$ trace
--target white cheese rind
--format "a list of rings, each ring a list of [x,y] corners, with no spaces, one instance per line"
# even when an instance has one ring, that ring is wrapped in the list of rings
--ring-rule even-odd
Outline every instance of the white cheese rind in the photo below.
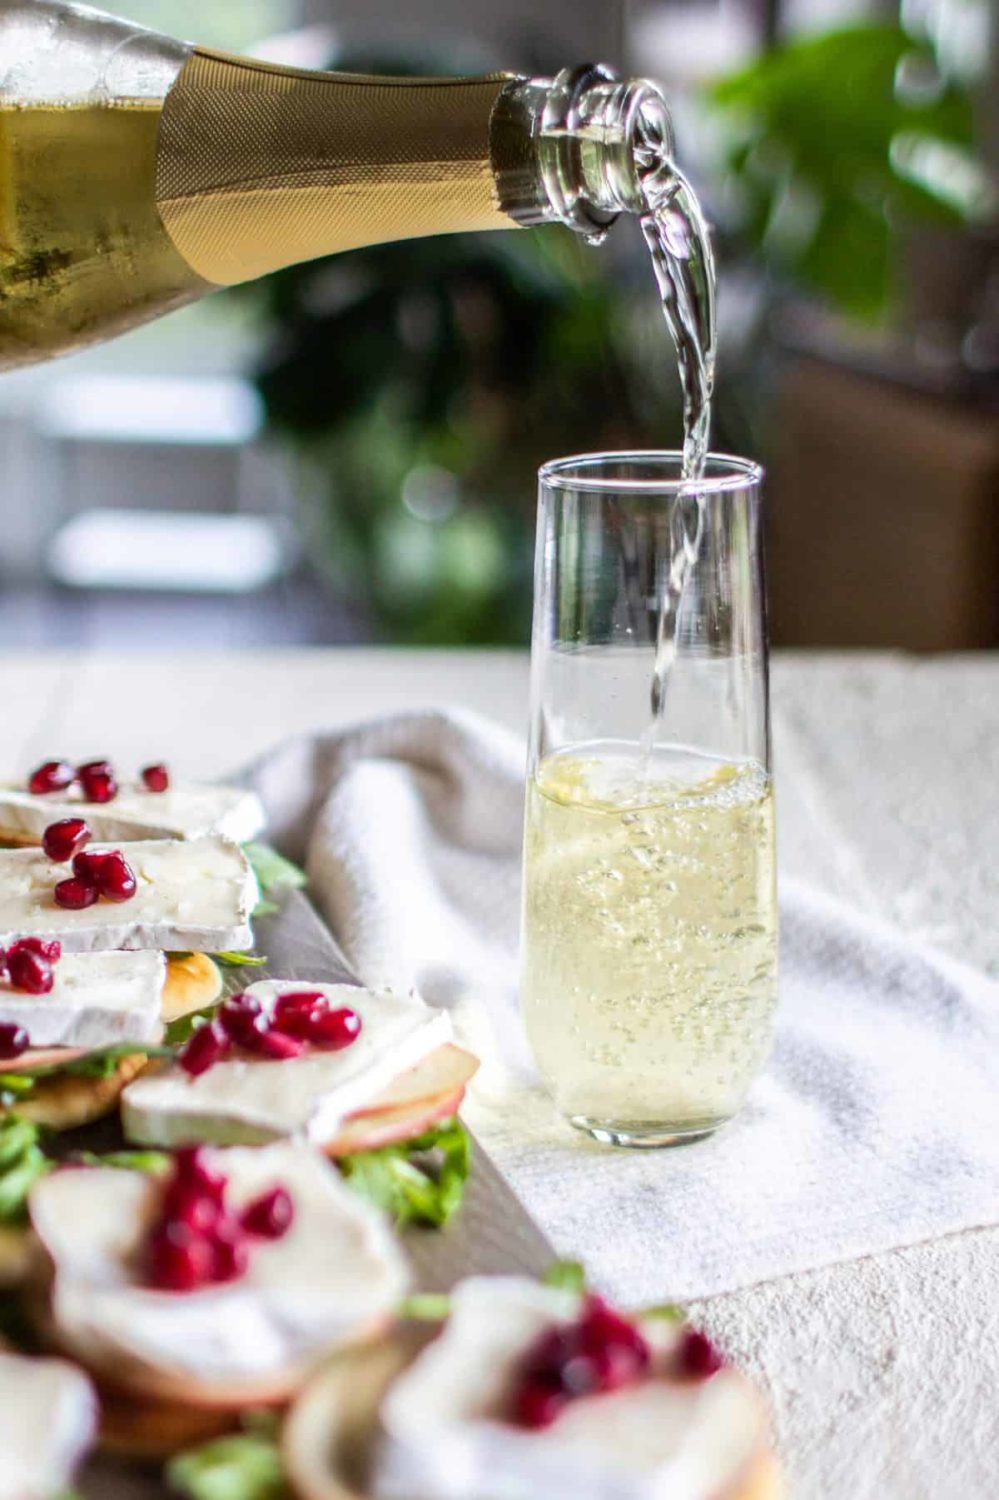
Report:
[[[617,1392],[583,1398],[569,1404],[549,1429],[529,1432],[501,1420],[520,1359],[543,1330],[577,1316],[580,1299],[518,1278],[472,1278],[454,1290],[447,1326],[390,1388],[380,1412],[384,1432],[375,1491],[380,1500],[534,1500],[540,1495],[572,1495],[574,1500],[708,1500],[728,1491],[764,1442],[765,1424],[761,1405],[742,1375],[726,1369],[705,1381],[679,1380],[670,1377],[671,1358],[681,1333],[669,1322],[646,1320],[642,1327],[653,1348],[653,1378]]]
[[[0,1353],[0,1500],[53,1500],[69,1488],[81,1461],[95,1440],[98,1416],[97,1399],[90,1381],[80,1370],[61,1360]]]
[[[65,955],[54,967],[54,987],[48,995],[34,996],[13,988],[8,980],[0,980],[0,1022],[24,1027],[33,1047],[101,1047],[129,1041],[155,1043],[163,1036],[162,995],[167,973],[166,959],[160,951]]]
[[[54,885],[71,875],[70,865],[50,861],[39,848],[0,851],[0,947],[26,936],[58,937],[67,953],[87,953],[113,949],[218,952],[251,948],[253,939],[250,917],[259,897],[256,878],[240,846],[216,836],[188,841],[168,840],[142,841],[108,846],[94,845],[92,849],[119,848],[137,877],[136,896],[121,904],[102,900],[84,910],[70,911],[55,905]]]
[[[190,839],[216,835],[241,843],[256,837],[265,823],[262,805],[254,793],[228,786],[180,784],[164,793],[151,793],[140,784],[125,784],[110,803],[87,802],[78,786],[47,796],[33,795],[17,784],[0,784],[0,833],[40,841],[45,829],[52,823],[70,817],[85,817],[95,840],[106,842],[168,838]]]
[[[349,1006],[361,1016],[362,1030],[354,1044],[338,1052],[310,1051],[301,1057],[278,1062],[241,1056],[224,1060],[194,1079],[177,1066],[136,1080],[122,1094],[123,1131],[132,1142],[169,1146],[196,1141],[217,1144],[255,1144],[284,1137],[299,1137],[320,1145],[333,1138],[345,1118],[373,1101],[394,1079],[452,1038],[452,1025],[447,1013],[430,1008],[417,995],[401,996],[352,986],[315,984],[302,981],[270,980],[251,985],[249,991],[270,1012],[280,994],[304,990],[322,992],[332,1007]]]
[[[55,1266],[52,1306],[56,1329],[68,1348],[86,1351],[91,1362],[133,1361],[150,1371],[216,1388],[279,1379],[288,1371],[308,1367],[344,1341],[362,1333],[391,1311],[409,1286],[409,1268],[384,1216],[347,1187],[335,1168],[317,1152],[284,1143],[262,1148],[211,1152],[208,1159],[228,1178],[227,1203],[237,1211],[262,1192],[282,1185],[295,1204],[293,1226],[281,1240],[252,1242],[248,1274],[231,1283],[184,1294],[160,1293],[137,1284],[133,1268],[161,1187],[155,1180],[138,1173],[105,1169],[58,1171],[35,1186],[30,1199],[31,1220]]]

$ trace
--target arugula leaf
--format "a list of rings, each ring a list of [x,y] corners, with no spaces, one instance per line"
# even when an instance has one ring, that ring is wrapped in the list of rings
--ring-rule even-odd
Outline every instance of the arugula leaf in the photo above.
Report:
[[[675,1304],[658,1304],[641,1310],[641,1317],[668,1321],[674,1323],[682,1323],[686,1321],[686,1315],[682,1307]]]
[[[266,965],[268,957],[234,951],[215,953],[211,955],[215,962],[226,967],[260,967]],[[258,915],[257,910],[253,915]]]
[[[277,903],[266,899],[260,899],[256,905],[252,914],[253,918],[255,919],[278,914],[281,908]]]
[[[36,1078],[24,1073],[0,1074],[0,1102],[5,1108],[16,1104],[19,1098],[30,1094],[35,1086]]]
[[[165,1042],[169,1049],[175,1049],[187,1041],[194,1031],[199,1027],[214,1018],[222,1002],[218,1001],[207,1007],[184,1015],[169,1023],[165,1030]]]
[[[421,1224],[438,1227],[447,1223],[461,1204],[470,1166],[470,1139],[457,1117],[451,1117],[411,1140],[339,1158],[338,1165],[354,1190],[387,1212],[398,1225]],[[433,1152],[440,1154],[436,1161],[413,1160]]]
[[[446,1320],[450,1313],[450,1297],[443,1294],[415,1294],[403,1300],[398,1309],[398,1317],[418,1321],[436,1322]]]
[[[151,1058],[162,1057],[169,1058],[173,1056],[173,1047],[166,1045],[155,1045],[143,1042],[124,1042],[90,1050],[82,1056],[67,1061],[50,1063],[26,1070],[19,1076],[29,1078],[34,1082],[53,1077],[67,1075],[102,1078],[110,1075],[122,1059],[140,1054]],[[7,1087],[15,1075],[4,1075],[0,1087]]]
[[[290,1500],[290,1491],[285,1481],[279,1449],[272,1437],[254,1432],[219,1439],[179,1455],[168,1464],[165,1474],[171,1489],[191,1500]]]
[[[125,1150],[103,1154],[87,1151],[74,1152],[69,1159],[73,1163],[88,1166],[140,1171],[153,1175],[163,1172],[170,1166],[172,1158],[168,1153],[152,1150],[145,1151],[139,1150],[134,1151]]]
[[[583,1293],[587,1287],[584,1267],[580,1262],[569,1260],[556,1260],[549,1265],[542,1276],[543,1283],[553,1288],[575,1293]]]
[[[269,894],[284,887],[302,888],[308,883],[304,871],[266,844],[254,841],[243,844],[243,849],[256,876],[262,893]]]
[[[52,1164],[40,1147],[38,1126],[12,1113],[0,1120],[0,1223],[17,1224],[25,1222],[27,1198],[31,1188],[37,1180],[51,1169]]]

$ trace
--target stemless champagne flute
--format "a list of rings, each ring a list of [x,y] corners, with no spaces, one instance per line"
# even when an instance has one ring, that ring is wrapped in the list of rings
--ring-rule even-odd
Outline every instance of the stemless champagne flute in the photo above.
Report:
[[[742,459],[710,455],[700,479],[684,479],[680,453],[641,452],[579,456],[548,463],[540,472],[522,938],[522,1006],[530,1042],[561,1113],[600,1141],[631,1145],[668,1145],[707,1134],[736,1113],[767,1054],[776,999],[777,929],[774,817],[771,778],[766,629],[760,530],[760,468]]]

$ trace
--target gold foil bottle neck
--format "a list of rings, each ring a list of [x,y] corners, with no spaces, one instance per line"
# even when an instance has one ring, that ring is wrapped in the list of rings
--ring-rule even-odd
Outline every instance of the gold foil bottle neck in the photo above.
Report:
[[[405,79],[299,72],[198,50],[193,53],[165,100],[160,124],[155,196],[162,221],[177,250],[200,277],[217,285],[234,284],[296,262],[360,246],[445,232],[513,227],[498,203],[490,160],[490,120],[508,75],[471,79]]]

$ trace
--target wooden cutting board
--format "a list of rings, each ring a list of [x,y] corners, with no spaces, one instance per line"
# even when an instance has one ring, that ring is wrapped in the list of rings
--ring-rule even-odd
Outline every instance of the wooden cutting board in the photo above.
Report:
[[[473,1143],[473,1163],[463,1206],[451,1224],[441,1230],[408,1229],[402,1238],[414,1266],[417,1290],[446,1291],[457,1281],[468,1274],[511,1272],[541,1273],[555,1256],[551,1247],[478,1143]],[[257,952],[268,955],[267,969],[227,970],[227,988],[234,992],[267,975],[304,981],[358,983],[334,939],[305,896],[293,891],[282,904],[281,914],[256,922]],[[167,1493],[156,1470],[117,1460],[98,1458],[88,1465],[78,1487],[88,1500],[162,1500]],[[94,1131],[74,1133],[70,1149],[110,1150],[122,1144],[116,1123],[106,1122]]]

